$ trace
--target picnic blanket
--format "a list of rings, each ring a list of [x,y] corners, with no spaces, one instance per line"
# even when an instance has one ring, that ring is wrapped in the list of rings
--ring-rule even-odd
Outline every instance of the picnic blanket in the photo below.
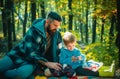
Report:
[[[99,79],[97,77],[89,76],[77,76],[69,78],[65,76],[59,77],[50,77],[40,76],[36,76],[35,79]]]
[[[115,74],[115,69],[114,65],[112,66],[103,66],[99,69],[99,73],[100,77],[104,77],[111,78],[112,77],[113,78]],[[78,75],[74,77],[70,78],[66,77],[67,76],[57,77],[47,77],[43,75],[38,75],[40,74],[36,75],[35,79],[100,79],[98,77],[92,76],[81,76],[79,75],[78,77]]]

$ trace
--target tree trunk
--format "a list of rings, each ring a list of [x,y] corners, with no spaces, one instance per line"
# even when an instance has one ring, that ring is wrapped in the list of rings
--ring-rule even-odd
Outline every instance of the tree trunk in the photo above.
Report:
[[[111,20],[111,25],[109,35],[109,43],[110,45],[113,40],[114,38],[114,24],[116,20],[114,15],[113,13]]]
[[[42,18],[46,18],[45,15],[45,8],[44,4],[45,4],[43,0],[40,5],[41,9],[41,12]]]
[[[103,42],[103,38],[104,30],[105,19],[103,17],[102,19],[102,23],[101,34],[101,40],[99,41]]]
[[[6,16],[8,18],[6,20],[8,28],[8,52],[12,47],[12,29],[13,27],[11,22],[12,18],[12,4],[13,4],[12,0],[5,0]]]
[[[32,18],[32,23],[36,18],[36,4],[34,0],[31,4],[31,8]]]
[[[28,0],[25,0],[25,12],[24,16],[23,29],[23,36],[24,36],[26,32],[26,28],[27,18],[27,8]]]
[[[83,34],[83,24],[84,23],[80,22],[80,27],[81,39],[82,43],[84,41]]]
[[[7,26],[6,19],[7,21],[6,11],[5,4],[3,0],[0,0],[1,6],[3,8],[2,11],[2,20],[3,32],[3,36],[6,37],[7,37],[7,29],[8,31]]]
[[[12,10],[11,8],[12,14],[12,22],[13,30],[12,28],[13,32],[12,30],[13,34],[13,41],[16,41],[16,37],[15,28],[15,21],[14,16],[15,18],[14,13],[13,7],[14,9],[14,3],[10,4],[12,5]]]
[[[19,33],[20,25],[20,19],[19,21],[20,17],[18,20],[17,26],[17,30]],[[18,15],[19,18],[20,8],[21,3],[17,3],[20,4],[18,6],[18,10],[16,12]],[[22,22],[23,24],[23,21]]]
[[[88,34],[88,8],[86,10],[86,18],[85,31],[85,40],[87,44],[88,42],[88,37],[89,39]],[[88,6],[88,4],[86,5]]]
[[[69,18],[69,27],[68,25],[69,30],[72,30],[73,16],[72,11],[72,0],[68,0],[68,8],[70,9]]]
[[[118,67],[120,67],[120,0],[117,0],[117,28],[116,26],[117,31],[118,31],[116,40],[116,44],[119,50],[118,52],[119,56],[118,54],[119,61],[118,59],[119,64],[118,62]]]
[[[96,14],[93,19],[93,27],[92,32],[93,30],[92,35],[92,42],[93,44],[96,40]],[[95,10],[93,11],[96,11],[96,8],[97,0],[95,0]]]

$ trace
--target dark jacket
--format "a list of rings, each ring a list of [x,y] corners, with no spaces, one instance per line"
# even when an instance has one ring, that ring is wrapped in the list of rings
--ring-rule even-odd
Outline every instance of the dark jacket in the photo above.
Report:
[[[38,60],[49,61],[47,58],[45,58],[46,53],[45,55],[44,52],[46,48],[46,42],[47,44],[46,37],[46,33],[44,28],[45,26],[44,27],[45,23],[45,20],[43,19],[39,19],[35,21],[34,21],[31,27],[30,28],[27,32],[25,36],[21,42],[16,46],[8,53],[7,54],[14,62],[16,64],[20,64],[24,62],[35,63],[37,63]],[[54,62],[58,61],[58,57],[59,51],[58,44],[62,42],[61,34],[57,31],[56,31],[52,37],[50,49],[50,53],[53,55],[51,55],[52,57],[52,61],[56,61]]]

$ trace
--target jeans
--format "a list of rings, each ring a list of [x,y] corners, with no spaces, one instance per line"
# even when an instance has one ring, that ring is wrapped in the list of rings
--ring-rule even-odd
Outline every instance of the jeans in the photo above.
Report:
[[[5,78],[16,79],[27,79],[30,75],[31,77],[31,75],[34,70],[34,66],[33,65],[28,63],[21,65],[17,67],[16,66],[13,62],[9,56],[6,56],[1,59],[0,60],[0,74],[2,74],[2,72]]]

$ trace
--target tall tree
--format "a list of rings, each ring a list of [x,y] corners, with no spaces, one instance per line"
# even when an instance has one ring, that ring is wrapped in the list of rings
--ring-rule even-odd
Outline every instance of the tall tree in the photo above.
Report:
[[[12,29],[13,27],[11,21],[12,23],[12,7],[13,1],[11,0],[5,0],[5,2],[6,14],[7,20],[6,18],[6,23],[8,27],[8,52],[12,47]]]
[[[114,17],[116,17],[114,13],[114,11],[111,18],[111,25],[109,33],[109,43],[110,45],[113,40],[114,38],[114,29],[116,21],[116,18]]]
[[[3,7],[2,12],[2,19],[3,31],[3,36],[6,37],[7,37],[7,30],[8,30],[6,21],[7,19],[7,11],[5,5],[6,7],[5,2],[4,0],[0,0],[1,4],[2,9]]]
[[[32,23],[36,18],[36,2],[35,1],[31,1],[31,7],[32,19]]]
[[[72,6],[72,0],[68,0],[68,7],[70,11],[69,14],[69,27],[68,25],[69,30],[72,30],[73,19]]]
[[[40,3],[41,11],[42,18],[45,18],[45,4],[44,0]]]
[[[15,18],[14,13],[14,4],[13,1],[11,5],[13,6],[11,6],[12,10],[11,8],[12,14],[12,20],[13,32],[12,30],[13,36],[13,41],[16,41],[16,37],[15,28],[15,21],[14,16]]]
[[[102,18],[102,22],[101,33],[101,37],[100,41],[103,42],[103,38],[104,30],[105,19],[105,15],[103,15]]]
[[[86,21],[85,28],[86,36],[85,34],[86,39],[85,37],[86,43],[88,43],[88,37],[89,39],[88,32],[88,10],[89,6],[88,8],[89,4],[89,2],[90,1],[86,0],[87,5],[86,10]]]
[[[95,15],[94,14],[93,21],[93,25],[92,32],[93,30],[92,35],[92,42],[93,44],[96,40],[96,20],[97,16]],[[96,11],[96,8],[97,0],[95,0],[94,5],[95,3],[95,7],[94,11]]]
[[[24,36],[26,32],[26,28],[27,18],[27,10],[28,0],[25,0],[25,12],[24,16],[23,29],[23,36]]]
[[[119,61],[117,62],[119,62],[118,67],[120,67],[120,0],[117,0],[117,27],[116,27],[118,34],[117,32],[116,44],[119,50],[118,52],[119,56],[118,54]]]

